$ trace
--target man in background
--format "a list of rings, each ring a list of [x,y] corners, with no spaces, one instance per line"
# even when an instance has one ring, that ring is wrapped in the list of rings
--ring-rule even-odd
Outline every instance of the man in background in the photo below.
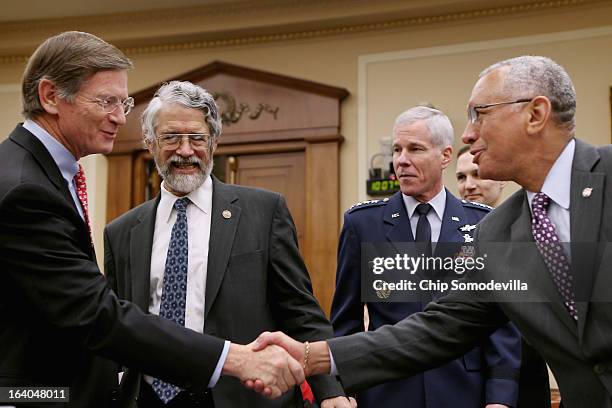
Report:
[[[443,185],[442,176],[452,159],[453,128],[447,116],[439,110],[424,106],[418,106],[409,109],[398,116],[393,127],[393,166],[402,190],[388,199],[374,200],[356,204],[346,212],[339,243],[336,288],[333,300],[331,316],[336,337],[364,331],[361,269],[364,243],[416,243],[437,248],[428,255],[442,258],[455,255],[453,249],[470,240],[475,226],[490,210],[486,206],[458,200]],[[520,364],[520,337],[513,327],[508,326],[457,359],[441,367],[430,370],[407,379],[386,383],[358,393],[359,407],[372,408],[376,407],[401,408],[409,405],[416,408],[441,408],[451,406],[459,408],[492,407],[515,407],[518,394],[518,371]],[[385,325],[394,324],[412,314],[422,311],[432,298],[428,296],[422,299],[411,301],[386,301],[382,299],[367,303],[369,318],[368,330],[375,330]]]
[[[521,348],[521,365],[519,381],[519,387],[518,408],[550,408],[551,400],[548,369],[540,354],[522,337]],[[507,182],[480,178],[478,165],[473,162],[474,157],[469,151],[470,145],[465,145],[458,150],[457,157],[456,175],[459,193],[462,199],[481,203],[493,207],[501,203],[502,191]]]
[[[221,115],[211,94],[199,86],[185,81],[173,81],[161,86],[142,114],[142,129],[145,143],[163,180],[159,195],[116,219],[105,229],[105,271],[114,289],[121,298],[127,299],[153,314],[163,316],[197,332],[217,335],[235,342],[250,342],[264,330],[281,330],[299,339],[325,339],[332,336],[332,329],[313,295],[309,275],[299,253],[295,228],[283,197],[274,192],[223,183],[211,175],[214,154],[222,129]],[[211,393],[217,407],[301,407],[301,393],[297,387],[277,400],[271,401],[243,387],[237,379],[222,377]],[[308,380],[323,408],[351,406],[343,394],[341,385],[332,376],[315,376]],[[140,381],[140,370],[129,370],[123,375],[126,381],[141,384],[138,406],[142,408],[163,407],[162,393],[165,385],[147,375]],[[173,387],[173,398],[180,400],[185,393]]]
[[[236,376],[242,380],[264,377],[272,396],[276,397],[304,379],[302,367],[282,349],[266,349],[262,354],[253,352],[250,347],[194,332],[165,319],[143,313],[138,306],[118,299],[97,267],[91,236],[84,174],[77,160],[90,154],[110,153],[118,130],[133,106],[133,99],[128,96],[127,71],[133,65],[120,50],[93,35],[80,32],[66,32],[45,40],[29,59],[23,78],[22,88],[24,123],[17,126],[0,146],[0,324],[0,387],[69,387],[69,403],[62,401],[47,406],[76,407],[104,407],[123,406],[118,392],[117,369],[119,364],[136,368],[163,380],[197,392],[214,386],[221,374]]]

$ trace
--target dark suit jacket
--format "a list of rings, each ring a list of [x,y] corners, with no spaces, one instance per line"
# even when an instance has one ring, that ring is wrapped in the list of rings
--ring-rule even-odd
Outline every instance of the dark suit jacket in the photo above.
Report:
[[[281,330],[296,338],[304,340],[326,339],[333,336],[332,329],[313,295],[309,275],[298,251],[295,227],[284,200],[279,194],[257,189],[225,184],[213,177],[212,213],[206,287],[204,332],[243,344],[251,342],[263,331]],[[159,196],[123,215],[108,225],[105,231],[105,270],[120,296],[132,301],[147,312],[150,301],[150,263],[155,220]],[[211,392],[217,407],[262,407],[301,406],[301,396],[297,388],[277,401],[271,401],[245,388],[235,379],[223,376]],[[308,379],[318,399],[344,394],[337,380],[329,376],[318,376]],[[222,217],[223,210],[231,210],[231,219]],[[128,377],[139,373],[129,372]]]
[[[20,124],[0,146],[0,313],[0,386],[70,386],[71,407],[109,407],[117,386],[117,363],[136,367],[166,380],[187,386],[206,386],[223,347],[223,341],[214,337],[200,335],[157,317],[145,314],[135,305],[118,299],[108,286],[96,263],[88,232],[57,166],[44,146]]]
[[[506,327],[498,331],[482,344],[477,346],[460,358],[438,368],[430,370],[407,379],[394,381],[374,387],[358,394],[359,407],[406,407],[409,400],[412,407],[442,407],[451,406],[459,408],[483,407],[487,403],[501,403],[515,407],[518,395],[518,372],[520,365],[520,336],[514,327]],[[415,242],[401,192],[387,199],[354,206],[345,215],[339,246],[336,288],[332,309],[332,320],[336,337],[363,331],[363,303],[361,297],[361,246],[363,242],[382,243]],[[444,243],[465,243],[464,233],[472,236],[473,232],[460,231],[466,225],[476,225],[489,211],[489,207],[458,200],[447,190],[445,210],[435,255],[441,257],[454,255],[449,252],[455,246]],[[370,322],[367,330],[375,330],[384,325],[393,324],[412,314],[423,310],[427,304],[427,300],[419,302],[367,302]]]
[[[497,295],[498,302],[486,302],[478,298],[469,299],[463,294],[452,294],[429,306],[425,312],[413,315],[392,327],[384,327],[375,332],[330,340],[329,344],[345,386],[360,389],[380,382],[398,378],[426,369],[455,357],[509,319],[515,323],[528,341],[539,351],[550,366],[558,382],[564,406],[570,408],[612,407],[612,306],[611,299],[612,275],[610,267],[612,260],[612,145],[596,148],[577,140],[572,168],[570,208],[572,250],[571,255],[579,319],[577,325],[570,317],[533,241],[530,222],[531,216],[525,191],[521,190],[506,201],[479,224],[476,240],[486,243],[507,243],[494,262],[488,261],[483,280],[495,279],[503,281],[510,277],[521,280],[529,285],[532,302],[521,302]],[[585,188],[591,188],[591,194],[583,194]],[[433,345],[428,339],[438,339]]]

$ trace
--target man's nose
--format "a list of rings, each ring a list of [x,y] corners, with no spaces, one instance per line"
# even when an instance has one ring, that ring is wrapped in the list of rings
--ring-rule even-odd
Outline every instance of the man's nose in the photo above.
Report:
[[[179,142],[179,146],[176,151],[176,153],[182,156],[187,157],[191,156],[195,153],[191,145],[189,138],[185,137],[183,137]]]
[[[466,179],[465,188],[468,189],[474,189],[478,186],[477,185],[474,178],[471,176],[467,176]]]
[[[107,115],[109,115],[109,119],[114,123],[120,126],[124,125],[126,122],[126,116],[123,110],[124,109],[119,108],[117,109],[116,109],[112,112]]]
[[[463,133],[461,137],[463,143],[466,144],[470,145],[474,143],[478,138],[478,134],[477,134],[475,125],[468,121],[468,122]]]

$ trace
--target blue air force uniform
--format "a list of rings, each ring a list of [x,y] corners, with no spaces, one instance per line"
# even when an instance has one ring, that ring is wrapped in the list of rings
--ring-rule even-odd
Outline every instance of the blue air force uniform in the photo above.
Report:
[[[359,408],[398,408],[402,407],[419,408],[478,408],[494,402],[515,407],[518,395],[518,374],[520,367],[521,341],[519,332],[511,324],[495,332],[484,342],[461,357],[445,365],[405,379],[387,383],[369,389],[357,395]],[[339,243],[336,288],[332,305],[331,318],[336,337],[363,331],[363,303],[361,299],[361,243],[415,242],[402,192],[398,192],[388,199],[372,200],[357,204],[346,212]],[[447,190],[438,242],[470,242],[473,227],[492,209],[488,206],[457,199]],[[425,302],[367,302],[369,314],[369,330],[374,330],[386,324],[393,324],[414,313],[422,311],[425,307]]]

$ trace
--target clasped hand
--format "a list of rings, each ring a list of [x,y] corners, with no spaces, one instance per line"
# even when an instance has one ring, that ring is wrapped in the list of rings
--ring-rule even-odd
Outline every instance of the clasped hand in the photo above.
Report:
[[[236,377],[245,383],[256,379],[266,386],[261,387],[261,393],[270,398],[277,398],[297,384],[301,384],[305,379],[303,367],[281,347],[272,345],[255,350],[254,344],[242,345],[232,343],[223,368],[223,374]]]
[[[308,367],[305,363],[305,347],[304,343],[298,342],[281,332],[269,333],[271,332],[264,332],[253,342],[245,347],[250,347],[250,350],[256,354],[264,352],[272,348],[276,351],[279,347],[286,355],[286,357],[290,363],[287,367],[295,369],[293,378],[297,381],[292,385],[285,374],[282,385],[287,387],[286,389],[275,385],[258,376],[251,376],[245,379],[241,378],[242,382],[246,387],[270,398],[275,398],[280,395],[277,391],[284,389],[281,393],[285,391],[295,384],[300,384],[309,373]],[[340,395],[339,397],[329,398],[321,402],[321,408],[356,408],[357,404],[354,398],[348,398]]]

